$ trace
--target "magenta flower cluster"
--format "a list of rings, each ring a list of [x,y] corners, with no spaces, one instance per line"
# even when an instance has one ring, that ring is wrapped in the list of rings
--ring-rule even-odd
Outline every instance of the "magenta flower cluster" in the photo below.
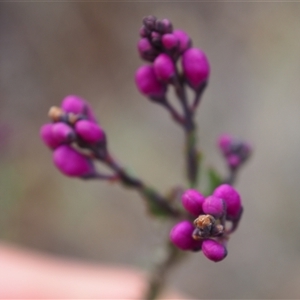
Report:
[[[84,153],[83,149],[93,147],[101,148],[105,147],[106,139],[104,131],[99,125],[96,120],[89,104],[83,99],[78,96],[70,95],[64,98],[60,107],[52,107],[49,112],[49,116],[52,122],[43,125],[40,130],[40,135],[43,141],[49,148],[53,150],[53,161],[56,167],[64,174],[68,176],[87,178],[95,176],[96,173],[92,158],[89,154]]]
[[[141,66],[136,72],[135,78],[136,84],[140,92],[145,95],[156,101],[163,101],[167,90],[168,84],[172,84],[180,78],[186,81],[193,90],[199,90],[203,84],[209,78],[210,68],[208,60],[204,52],[200,49],[191,47],[192,42],[189,36],[185,31],[178,29],[173,30],[173,25],[168,19],[158,20],[153,16],[149,16],[144,18],[142,27],[140,31],[141,38],[138,43],[138,50],[142,59],[151,63],[146,65]],[[178,68],[175,66],[180,58],[183,74],[178,74]]]
[[[229,236],[236,228],[242,213],[242,205],[239,193],[231,186],[227,184],[222,184],[214,190],[212,195],[206,197],[196,190],[192,189],[187,190],[182,196],[182,204],[185,210],[189,213],[191,217],[197,217],[193,222],[190,220],[185,220],[178,223],[173,227],[170,233],[170,238],[174,245],[183,250],[197,251],[202,250],[203,254],[209,259],[216,262],[224,259],[227,255],[227,248],[226,244]],[[231,222],[231,228],[226,228],[226,223]]]
[[[252,147],[249,143],[236,138],[228,134],[223,134],[219,137],[218,142],[218,146],[221,152],[225,159],[227,165],[230,169],[235,170],[236,170],[244,164],[250,156],[252,151]]]

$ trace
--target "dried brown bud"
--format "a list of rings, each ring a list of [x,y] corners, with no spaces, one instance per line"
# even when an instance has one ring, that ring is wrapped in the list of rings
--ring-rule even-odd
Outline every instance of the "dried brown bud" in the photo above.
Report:
[[[208,214],[209,215],[201,215],[196,219],[194,220],[194,224],[197,228],[201,229],[205,229],[206,227],[210,227],[215,224],[215,218],[212,216]]]
[[[222,234],[223,232],[223,226],[221,225],[216,225],[216,221],[214,217],[208,214],[206,215],[201,215],[196,219],[194,220],[194,224],[196,228],[193,233],[193,237],[196,241],[197,240],[204,238],[208,238],[214,236],[218,236]]]
[[[49,109],[48,115],[51,120],[55,122],[60,121],[61,117],[64,115],[64,111],[59,107],[53,106]]]

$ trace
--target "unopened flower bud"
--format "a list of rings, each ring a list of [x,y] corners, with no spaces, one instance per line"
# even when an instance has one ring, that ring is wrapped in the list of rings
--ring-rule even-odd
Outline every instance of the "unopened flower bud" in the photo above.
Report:
[[[224,155],[226,155],[230,153],[230,145],[231,145],[233,140],[232,136],[231,136],[227,134],[222,134],[218,139],[218,146]]]
[[[61,141],[60,143],[53,135],[52,128],[54,124],[52,123],[48,123],[50,124],[45,124],[41,127],[40,132],[40,136],[43,141],[49,148],[54,149],[61,145]]]
[[[174,77],[175,73],[175,65],[172,59],[166,54],[163,53],[156,57],[153,64],[155,74],[158,79],[166,83],[168,82]]]
[[[182,57],[182,65],[184,74],[187,81],[190,85],[192,88],[196,90],[200,88],[203,83],[208,80],[209,75],[210,71],[210,68],[208,60],[205,54],[201,49],[195,48],[191,48],[184,52],[184,53]]]
[[[161,41],[162,37],[160,33],[153,31],[151,34],[151,42],[154,44],[152,45],[159,46],[161,45]]]
[[[239,156],[235,154],[230,154],[226,159],[228,164],[231,169],[235,169],[239,167],[241,164],[241,160]]]
[[[75,95],[69,95],[63,99],[61,106],[64,111],[70,113],[72,113],[85,116],[90,120],[94,122],[96,122],[96,118],[95,118],[91,108],[87,101],[80,97]]]
[[[178,29],[176,30],[174,30],[173,33],[179,41],[179,50],[180,54],[181,54],[189,48],[191,47],[191,40],[189,36],[185,31]]]
[[[164,19],[162,20],[156,21],[156,25],[155,27],[158,32],[163,33],[171,33],[173,30],[173,26],[169,19]]]
[[[233,220],[239,217],[242,208],[240,195],[239,194],[233,187],[227,184],[222,184],[214,190],[213,195],[224,200],[226,204],[226,208],[227,216],[228,219]]]
[[[65,123],[61,122],[56,122],[58,123],[54,123],[52,127],[52,132],[53,136],[58,142],[62,144],[65,143],[70,143],[75,140],[76,136],[74,131],[72,127],[71,127]]]
[[[62,145],[54,150],[53,155],[53,161],[57,168],[64,174],[68,176],[75,177],[88,177],[94,175],[95,171],[93,164],[90,158],[83,154],[77,151],[68,145]]]
[[[196,190],[192,189],[190,189],[186,191],[185,192],[182,196],[182,203],[184,208],[190,213],[195,216],[197,216],[203,213],[202,205],[205,199],[205,197],[200,193]]]
[[[155,28],[156,21],[156,17],[151,15],[143,18],[143,23],[147,29],[152,30],[156,29]]]
[[[201,246],[202,242],[203,241],[198,241],[194,240],[192,236],[194,229],[194,227],[192,223],[188,221],[182,221],[174,226],[171,231],[170,234],[170,239],[174,245],[175,245],[182,250],[199,250]]]
[[[218,146],[224,156],[225,156],[230,167],[235,168],[246,161],[251,154],[252,150],[252,149],[251,145],[247,142],[241,140],[228,134],[222,134],[218,139]]]
[[[158,53],[156,49],[154,49],[148,38],[143,38],[139,40],[138,45],[137,45],[140,56],[144,59],[152,62],[154,60]]]
[[[92,144],[102,142],[105,140],[105,134],[102,128],[97,124],[88,120],[79,120],[75,125],[75,130],[76,132],[84,141]]]
[[[148,37],[150,35],[151,31],[149,31],[144,25],[140,28],[139,35],[140,33],[140,37],[145,38],[143,37]]]
[[[203,203],[202,207],[204,213],[209,214],[217,218],[221,217],[225,212],[226,208],[226,205],[224,200],[215,196],[208,196]]]
[[[202,249],[203,253],[208,259],[213,261],[216,262],[223,260],[227,255],[227,251],[226,247],[222,244],[214,240],[210,239],[207,239],[203,241],[202,245]]]
[[[175,50],[179,45],[179,41],[177,37],[173,34],[169,33],[171,34],[164,34],[162,37],[162,43],[163,47],[167,50]]]
[[[144,65],[139,68],[136,72],[135,77],[135,81],[138,88],[141,93],[147,96],[154,98],[158,100],[164,97],[166,90],[166,85],[159,81],[155,75],[154,69],[153,66],[148,65]]]

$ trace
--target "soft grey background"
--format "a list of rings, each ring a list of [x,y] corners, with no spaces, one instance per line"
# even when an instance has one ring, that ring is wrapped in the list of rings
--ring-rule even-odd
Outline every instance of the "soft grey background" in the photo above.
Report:
[[[193,38],[194,45],[205,50],[211,62],[212,71],[209,85],[198,113],[200,147],[207,153],[206,163],[215,165],[224,173],[224,165],[215,146],[215,141],[220,132],[229,132],[253,142],[255,152],[251,161],[242,171],[236,186],[243,196],[245,212],[240,228],[230,241],[228,257],[223,262],[215,264],[205,259],[201,253],[191,254],[188,260],[172,272],[168,282],[195,298],[293,298],[300,299],[300,226],[299,222],[300,134],[300,3],[133,3],[0,3],[0,178],[0,235],[2,239],[49,252],[101,262],[129,264],[145,268],[149,266],[154,252],[168,233],[166,227],[148,218],[143,205],[136,193],[102,183],[80,181],[63,177],[52,165],[50,151],[40,142],[38,134],[40,125],[47,120],[48,106],[57,105],[66,94],[79,94],[90,101],[108,134],[110,147],[118,158],[143,178],[163,192],[175,184],[183,184],[183,136],[164,110],[150,103],[137,92],[133,79],[135,70],[142,62],[137,55],[136,44],[142,17],[150,14],[171,19],[176,28],[185,29]]]

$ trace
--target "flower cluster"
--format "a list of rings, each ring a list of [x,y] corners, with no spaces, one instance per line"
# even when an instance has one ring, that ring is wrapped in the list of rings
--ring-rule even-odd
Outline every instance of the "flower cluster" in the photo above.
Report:
[[[84,99],[74,95],[70,95],[64,98],[60,107],[51,107],[49,111],[49,116],[52,122],[43,125],[40,130],[40,135],[45,144],[53,151],[53,161],[57,168],[64,174],[68,176],[86,178],[95,177],[97,174],[94,166],[93,159],[90,153],[84,153],[84,149],[94,148],[98,150],[105,149],[106,143],[106,139],[104,130],[97,123],[90,106]]]
[[[220,150],[226,161],[227,166],[232,170],[236,170],[244,164],[251,154],[252,150],[252,148],[250,144],[249,143],[236,138],[228,134],[224,134],[219,137],[218,142],[218,146]]]
[[[138,48],[141,58],[151,63],[151,64],[141,66],[137,71],[135,77],[136,84],[140,92],[155,101],[164,101],[165,96],[168,84],[172,84],[176,85],[176,80],[184,80],[196,91],[200,90],[206,82],[209,76],[210,70],[209,63],[205,54],[201,49],[191,47],[192,43],[188,34],[184,31],[179,29],[173,30],[173,25],[168,19],[158,20],[153,16],[149,16],[144,18],[142,27],[140,33],[141,38],[138,43]],[[176,64],[179,58],[181,58],[181,62],[183,74],[179,74]]]
[[[182,196],[182,204],[186,211],[193,217],[197,217],[194,221],[188,220],[182,221],[176,224],[172,229],[170,233],[170,238],[174,245],[183,250],[197,251],[201,250],[207,258],[215,262],[223,260],[227,254],[227,249],[226,244],[229,236],[236,228],[241,217],[242,209],[241,199],[239,193],[231,186],[227,184],[222,184],[214,190],[213,194],[207,197],[204,196],[196,190],[192,189],[187,190]],[[231,228],[226,228],[226,222],[231,221]]]

